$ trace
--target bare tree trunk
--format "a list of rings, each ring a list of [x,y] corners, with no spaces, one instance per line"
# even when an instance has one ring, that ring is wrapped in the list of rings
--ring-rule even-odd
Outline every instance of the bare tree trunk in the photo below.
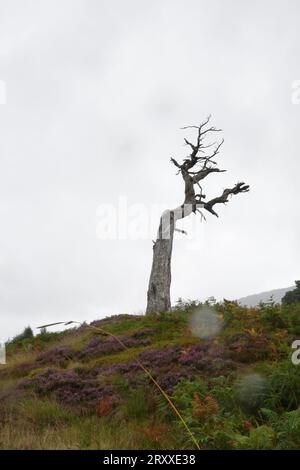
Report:
[[[215,204],[226,204],[231,195],[248,192],[250,187],[244,183],[238,183],[232,188],[224,189],[221,195],[206,202],[206,197],[203,193],[199,182],[212,173],[219,173],[224,171],[215,166],[218,164],[213,160],[218,154],[223,141],[204,145],[203,141],[206,136],[211,133],[219,132],[221,130],[214,127],[205,128],[211,118],[209,117],[199,126],[188,126],[183,129],[196,128],[198,132],[196,145],[185,139],[185,143],[193,150],[181,165],[173,158],[171,158],[172,163],[176,166],[184,181],[185,187],[185,196],[183,204],[173,210],[167,210],[161,216],[157,238],[153,247],[153,257],[152,266],[147,295],[147,306],[146,313],[163,312],[171,310],[170,290],[171,280],[171,261],[174,233],[176,229],[176,221],[190,215],[190,214],[200,212],[201,217],[205,219],[204,215],[200,209],[204,209],[217,217],[218,215],[214,209]],[[211,155],[206,154],[204,150],[213,147]],[[195,194],[195,186],[199,187],[200,193]],[[202,165],[195,171],[191,171],[196,169],[198,164]]]
[[[174,213],[171,211],[167,211],[161,216],[157,239],[153,246],[153,258],[147,296],[147,306],[146,313],[161,312],[169,311],[171,308],[170,292],[171,278],[171,260],[175,225],[174,222]],[[168,218],[170,222],[166,222]]]

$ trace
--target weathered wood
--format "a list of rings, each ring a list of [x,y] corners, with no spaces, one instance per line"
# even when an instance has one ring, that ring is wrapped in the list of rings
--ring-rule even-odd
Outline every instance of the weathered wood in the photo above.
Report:
[[[176,229],[176,221],[193,213],[200,212],[203,218],[205,218],[200,209],[203,209],[218,217],[213,205],[227,202],[230,195],[241,193],[249,191],[249,186],[242,183],[237,183],[233,188],[225,189],[221,195],[212,199],[204,203],[206,197],[203,192],[199,182],[212,173],[227,171],[216,168],[216,163],[213,159],[218,155],[220,148],[224,141],[223,140],[219,143],[204,145],[203,140],[209,133],[221,131],[213,127],[206,128],[210,118],[209,116],[200,126],[188,126],[183,129],[194,128],[198,129],[196,145],[184,138],[186,145],[190,146],[192,150],[191,154],[187,157],[181,165],[173,158],[171,158],[172,163],[177,167],[184,181],[185,187],[185,194],[184,203],[175,209],[166,211],[161,215],[157,238],[153,246],[153,259],[147,295],[147,306],[146,313],[163,312],[171,310],[170,288],[171,284],[171,263],[174,233]],[[211,155],[205,155],[205,149],[214,147],[214,149]],[[199,195],[195,193],[195,185],[197,185],[200,191]],[[195,171],[190,170],[200,163],[200,167]]]
[[[162,312],[169,311],[171,308],[170,292],[171,280],[171,262],[174,231],[174,224],[170,229],[169,238],[158,237],[153,246],[153,260],[147,296],[147,308],[146,313],[157,312]],[[162,218],[160,224],[162,224]]]

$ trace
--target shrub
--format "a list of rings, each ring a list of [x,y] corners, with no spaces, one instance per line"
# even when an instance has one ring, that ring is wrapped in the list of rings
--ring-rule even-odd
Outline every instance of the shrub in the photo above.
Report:
[[[294,365],[288,360],[269,367],[269,376],[267,381],[267,385],[265,401],[265,407],[275,410],[294,410],[300,406],[300,367]]]
[[[197,300],[192,300],[190,299],[184,300],[180,296],[176,302],[175,308],[174,306],[173,309],[175,311],[188,311],[193,310],[198,307],[202,305],[202,303],[201,302]]]
[[[219,411],[219,405],[216,399],[208,394],[205,398],[201,398],[200,394],[196,392],[194,395],[193,407],[192,414],[194,418],[202,420],[207,419],[210,415],[217,414]]]
[[[241,450],[245,450],[249,449],[256,450],[264,450],[273,449],[275,445],[276,439],[276,434],[273,428],[263,425],[256,428],[251,428],[250,431],[249,436],[240,435],[235,437],[234,448]]]
[[[32,339],[34,336],[33,332],[30,326],[27,326],[22,333],[14,338],[13,342],[16,342],[21,341],[25,339]]]
[[[275,424],[275,426],[278,436],[278,448],[288,450],[299,450],[300,446],[300,408],[293,411],[284,413],[278,420]]]
[[[72,359],[75,355],[76,351],[68,345],[62,345],[57,347],[50,349],[44,352],[37,356],[36,361],[41,364],[57,365],[63,367],[68,360]]]
[[[113,337],[104,337],[95,336],[85,344],[81,351],[78,352],[78,358],[82,360],[83,359],[89,359],[106,354],[118,353],[124,350],[124,347]],[[128,336],[122,336],[119,338],[122,342],[127,348],[132,348],[141,346],[145,346],[151,343],[151,339],[143,337],[146,335],[137,336],[135,332],[134,335]]]
[[[296,286],[294,290],[290,291],[288,291],[282,299],[282,303],[285,304],[289,305],[291,304],[300,302],[300,280],[295,281],[295,283]]]
[[[183,380],[175,387],[173,395],[174,400],[176,404],[180,410],[189,410],[191,415],[193,408],[194,404],[194,400],[195,394],[202,396],[207,396],[208,392],[207,384],[199,378],[195,380]]]
[[[192,379],[195,375],[195,371],[192,371],[190,368],[186,367],[187,368],[181,368],[173,370],[171,370],[165,373],[163,372],[159,374],[158,375],[157,379],[160,385],[164,391],[171,395],[175,387],[184,379]]]
[[[233,360],[245,363],[250,363],[267,359],[274,356],[274,349],[270,335],[259,333],[251,329],[246,331],[240,332],[226,338],[225,343],[228,349],[229,353],[229,357]]]
[[[179,362],[186,366],[191,366],[198,370],[205,370],[209,372],[214,372],[225,369],[229,367],[234,368],[234,363],[229,357],[228,350],[223,346],[216,344],[212,341],[208,341],[204,342],[201,342],[191,346],[182,352]]]
[[[30,326],[28,326],[24,328],[23,332],[17,335],[11,340],[7,342],[7,345],[8,347],[13,345],[20,346],[29,342],[34,338],[34,335],[32,330]]]
[[[260,313],[262,322],[266,324],[267,327],[271,327],[273,329],[286,328],[287,326],[286,318],[284,316],[282,311],[282,307],[280,304],[276,304],[272,303],[266,303],[260,304]]]
[[[75,371],[69,370],[63,371],[56,369],[47,369],[40,374],[32,378],[23,380],[18,386],[22,388],[33,389],[39,396],[53,396],[61,403],[67,406],[74,407],[82,411],[94,411],[96,406],[104,397],[116,395],[113,385],[107,384],[99,384],[96,378],[84,378],[78,375]]]
[[[300,333],[300,302],[296,303],[290,304],[283,304],[281,310],[281,314],[288,329],[290,333],[297,335],[299,335]]]
[[[180,357],[181,349],[179,346],[174,346],[170,347],[153,349],[148,350],[139,355],[139,359],[145,366],[153,368],[157,367],[161,367],[165,365],[169,365],[173,363],[177,363]]]
[[[121,408],[120,412],[124,417],[125,419],[130,420],[143,421],[149,417],[149,410],[152,404],[150,396],[149,391],[141,387],[134,390],[131,390],[124,399]]]

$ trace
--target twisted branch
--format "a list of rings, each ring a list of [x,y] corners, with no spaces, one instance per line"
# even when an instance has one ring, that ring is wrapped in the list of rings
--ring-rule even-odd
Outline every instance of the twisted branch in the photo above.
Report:
[[[184,205],[191,205],[193,213],[201,212],[201,218],[205,218],[199,208],[200,207],[205,209],[212,214],[218,217],[218,215],[214,209],[214,205],[221,203],[226,204],[230,195],[247,192],[249,191],[249,186],[244,183],[238,183],[232,188],[225,189],[221,196],[214,198],[209,201],[204,203],[205,196],[199,182],[212,173],[219,173],[227,171],[218,168],[215,159],[217,157],[224,142],[223,138],[219,143],[215,142],[206,144],[205,140],[211,133],[222,131],[213,126],[207,127],[210,120],[210,116],[198,126],[193,125],[184,127],[181,129],[197,129],[196,143],[193,143],[184,137],[185,144],[191,148],[191,153],[184,159],[182,165],[172,156],[171,161],[176,167],[181,174],[185,184],[185,196],[183,205],[176,209],[177,215],[176,219],[189,215],[190,211],[184,212],[182,209]],[[210,155],[206,154],[206,149],[213,147],[213,151]],[[200,194],[195,193],[195,184],[200,188]]]
[[[217,217],[218,217],[218,215],[213,208],[215,204],[223,203],[224,204],[228,202],[228,197],[231,195],[247,192],[249,191],[250,187],[244,183],[242,182],[236,184],[233,188],[225,189],[222,194],[222,195],[211,200],[205,203],[204,203],[203,207],[209,212]]]

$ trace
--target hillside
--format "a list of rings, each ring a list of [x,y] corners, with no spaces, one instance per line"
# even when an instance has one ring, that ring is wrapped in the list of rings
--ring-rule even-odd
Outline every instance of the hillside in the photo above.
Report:
[[[251,295],[238,299],[238,303],[245,306],[250,307],[254,307],[258,306],[260,302],[265,302],[263,303],[269,302],[271,298],[275,303],[280,303],[285,294],[290,291],[294,289],[294,287],[287,287],[289,288],[284,288],[276,289],[255,294]]]
[[[191,433],[201,449],[297,449],[300,445],[300,367],[291,363],[291,343],[300,336],[300,304],[288,306],[262,306],[258,309],[241,307],[237,303],[225,302],[212,307],[194,302],[187,304],[181,303],[174,312],[149,317],[128,315],[111,317],[59,333],[43,332],[33,338],[24,338],[8,345],[8,364],[0,367],[0,449],[195,449]],[[141,367],[146,368],[175,405],[189,430],[188,432],[161,392]]]

